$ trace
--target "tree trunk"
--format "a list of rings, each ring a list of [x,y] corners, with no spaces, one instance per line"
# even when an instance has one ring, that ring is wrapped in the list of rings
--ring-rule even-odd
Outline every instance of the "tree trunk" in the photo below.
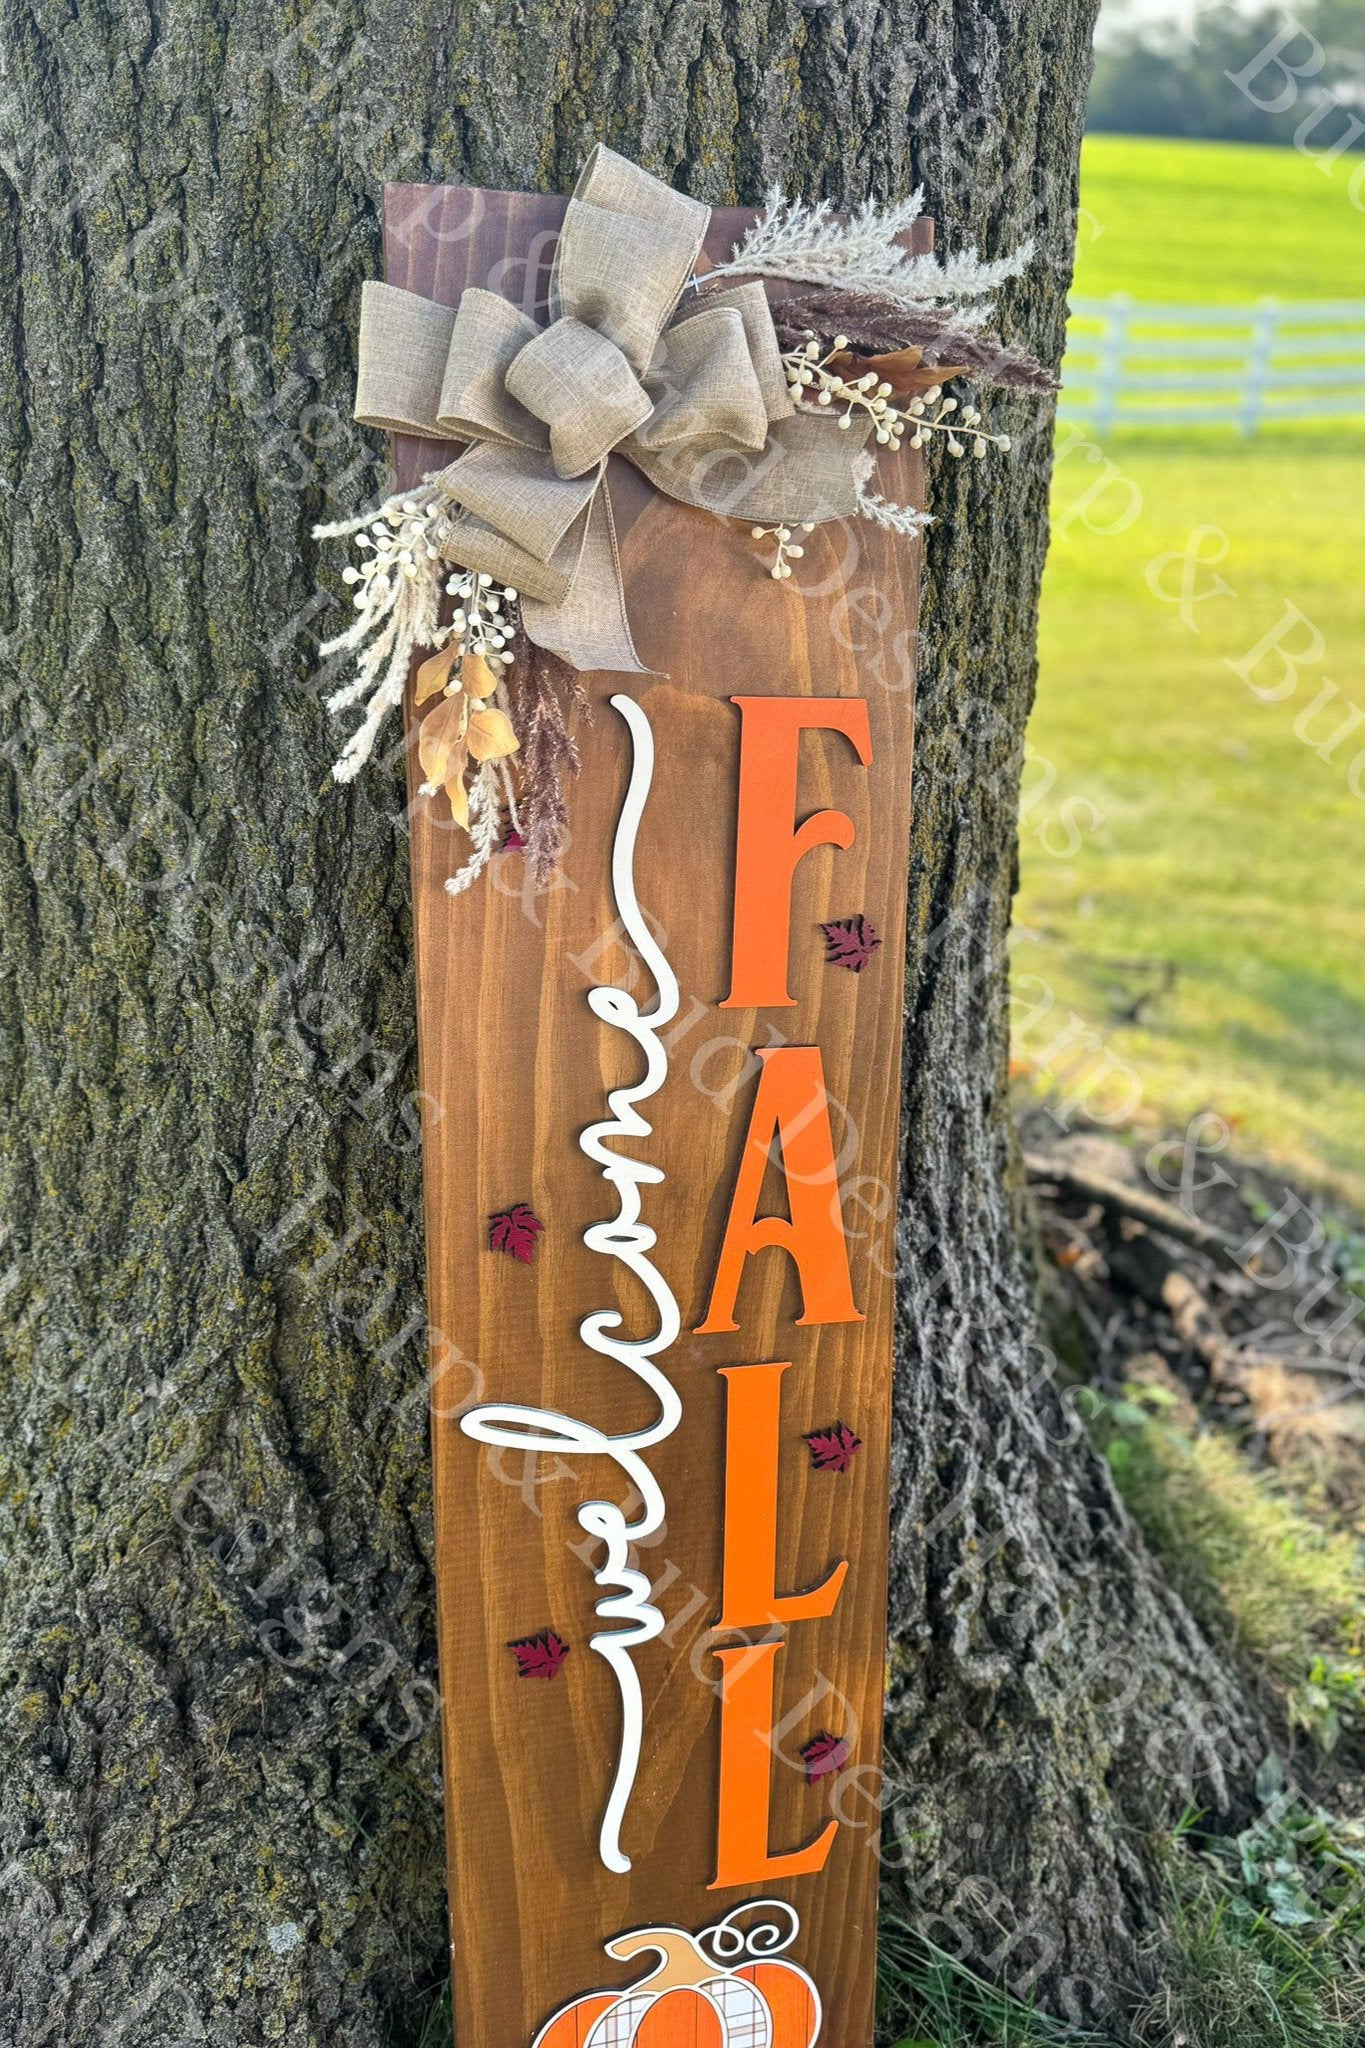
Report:
[[[313,649],[330,625],[309,527],[384,488],[387,452],[348,419],[360,280],[380,272],[376,208],[383,178],[567,189],[597,136],[711,201],[758,200],[772,182],[849,201],[924,181],[944,244],[999,250],[1034,232],[1039,261],[1009,302],[1010,330],[1055,359],[1061,343],[1092,0],[832,0],[834,4],[400,7],[383,0],[322,0],[287,17],[263,0],[69,8],[4,0],[3,261],[10,337],[0,356],[0,461],[11,518],[1,586],[8,680],[0,870],[10,967],[0,990],[5,1045],[8,1359],[0,1401],[7,1539],[0,1612],[3,1737],[0,2009],[7,2037],[37,2044],[379,2044],[430,1995],[444,1967],[410,937],[398,762],[338,792]],[[1254,1717],[1153,1568],[1029,1346],[1005,1091],[1004,944],[1045,521],[1049,425],[1017,404],[997,411],[1022,444],[1009,462],[938,471],[925,620],[912,911],[891,1707],[897,1885],[943,1941],[1078,2008],[1107,1999],[1152,1909],[1131,1826],[1170,1811],[1191,1784],[1214,1801],[1257,1745]]]

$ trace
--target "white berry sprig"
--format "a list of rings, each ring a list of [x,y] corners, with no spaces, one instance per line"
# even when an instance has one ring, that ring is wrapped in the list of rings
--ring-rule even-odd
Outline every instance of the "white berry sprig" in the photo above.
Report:
[[[516,590],[495,584],[490,575],[452,567],[444,553],[461,510],[440,477],[434,474],[409,491],[394,494],[372,513],[314,528],[316,538],[348,538],[362,558],[342,569],[343,581],[353,589],[353,625],[321,648],[323,656],[349,652],[356,657],[355,675],[327,700],[337,712],[363,700],[363,716],[332,769],[336,781],[351,781],[371,754],[386,719],[402,702],[413,658],[422,647],[448,654],[442,678],[448,696],[464,688],[461,677],[467,657],[477,656],[495,690],[504,685],[518,620]],[[454,599],[453,615],[442,618],[447,599]]]
[[[910,429],[910,446],[920,448],[929,434],[940,433],[947,437],[947,453],[957,458],[968,451],[959,430],[965,430],[974,457],[984,457],[988,444],[1008,452],[1010,437],[985,432],[979,410],[968,405],[959,412],[958,400],[945,396],[939,384],[901,404],[893,404],[894,385],[871,369],[853,380],[829,365],[849,348],[847,336],[837,335],[826,351],[815,338],[781,356],[789,392],[799,402],[812,402],[820,408],[843,406],[837,425],[849,430],[859,412],[866,413],[876,444],[897,450]]]
[[[342,570],[342,581],[359,587],[352,601],[357,611],[377,610],[402,581],[416,581],[426,565],[437,561],[450,526],[449,508],[443,498],[422,492],[414,496],[393,496],[352,537],[354,547],[364,555],[360,566],[349,565]]]
[[[943,396],[941,387],[936,386],[909,401],[907,411],[914,428],[909,444],[913,449],[921,448],[928,433],[941,433],[947,435],[947,452],[952,457],[961,459],[968,451],[967,442],[974,459],[985,458],[988,445],[993,445],[1003,452],[1008,452],[1012,445],[1009,435],[988,433],[983,429],[981,411],[969,405],[960,409],[955,398]],[[931,417],[928,409],[932,405],[937,407]]]
[[[443,573],[441,550],[451,528],[455,508],[434,476],[410,491],[394,494],[374,512],[314,528],[314,538],[348,538],[364,559],[342,569],[343,582],[353,587],[353,624],[319,649],[324,659],[340,652],[355,655],[354,676],[328,698],[328,708],[339,712],[363,700],[363,716],[332,770],[337,782],[351,781],[371,754],[387,716],[401,703],[413,654],[419,647],[439,644]]]
[[[793,559],[801,559],[804,554],[804,546],[794,541],[792,529],[786,525],[765,526],[756,524],[750,531],[753,539],[773,538],[776,543],[776,554],[770,573],[774,580],[784,580],[790,578],[793,572],[790,564]],[[813,522],[803,522],[800,527],[801,533],[808,534],[814,530]]]
[[[819,407],[845,406],[838,420],[839,428],[851,428],[858,410],[867,413],[878,444],[897,446],[906,426],[903,415],[890,404],[894,386],[871,370],[852,382],[828,366],[833,359],[848,348],[848,338],[840,334],[823,354],[819,341],[813,338],[799,349],[783,353],[782,361],[790,395],[799,401],[812,400]]]
[[[460,644],[461,653],[481,657],[494,675],[502,677],[514,659],[511,649],[516,635],[518,592],[513,586],[497,586],[490,574],[457,569],[445,584],[446,594],[455,599],[455,609],[442,642],[452,635]]]

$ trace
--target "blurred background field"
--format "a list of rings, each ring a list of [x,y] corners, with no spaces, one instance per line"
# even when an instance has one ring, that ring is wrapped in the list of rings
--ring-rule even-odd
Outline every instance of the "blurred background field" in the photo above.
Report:
[[[1365,158],[1338,158],[1333,176],[1296,150],[1209,140],[1088,133],[1085,139],[1074,292],[1095,295],[1123,292],[1144,300],[1253,301],[1263,296],[1334,299],[1365,296],[1365,216],[1351,203],[1347,189],[1352,169]]]
[[[1141,1083],[1135,1122],[1169,1128],[1208,1108],[1229,1120],[1238,1150],[1362,1201],[1365,1185],[1365,416],[1266,427],[1246,438],[1235,427],[1095,428],[1073,421],[1059,427],[1052,546],[1044,589],[1039,694],[1030,730],[1016,952],[1016,1067],[1042,1092],[1078,1099],[1080,1112],[1114,1117]],[[1083,155],[1077,294],[1205,304],[1365,296],[1365,215],[1347,196],[1352,158],[1324,167],[1296,150],[1206,140],[1089,134]],[[1291,652],[1320,634],[1324,650],[1279,697],[1260,696],[1288,679],[1272,653],[1245,680],[1232,667],[1284,619],[1289,604],[1307,617],[1285,636]],[[1195,592],[1221,576],[1232,589],[1181,609],[1182,558],[1199,534]]]

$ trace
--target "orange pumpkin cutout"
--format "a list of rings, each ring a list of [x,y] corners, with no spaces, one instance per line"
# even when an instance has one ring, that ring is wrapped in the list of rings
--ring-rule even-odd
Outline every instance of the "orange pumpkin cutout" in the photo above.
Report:
[[[620,1962],[647,1954],[657,1958],[644,1976],[618,1993],[597,1991],[575,2000],[550,2019],[536,2037],[532,2048],[814,2048],[821,2026],[821,2001],[811,1978],[796,1965],[771,1958],[771,1947],[787,1945],[771,1939],[762,1947],[735,1931],[731,1919],[697,1937],[676,1928],[652,1928],[623,1935],[606,1944],[606,1952]],[[706,1953],[700,1943],[709,1936],[725,1936],[725,1947],[716,1941],[717,1954],[753,1958],[734,1968]],[[760,1906],[788,1913],[794,1938],[800,1927],[794,1911],[771,1900],[736,1909],[741,1914]]]
[[[635,2048],[726,2048],[726,2030],[720,2011],[703,1989],[680,1988],[664,1993],[649,2005],[634,2035]]]
[[[820,2018],[819,2002],[811,1982],[804,1972],[780,1960],[757,1962],[740,1967],[736,1975],[754,1985],[771,2012],[775,2048],[811,2048],[818,2034]]]
[[[584,2048],[594,2023],[617,2002],[617,1994],[608,1992],[588,1995],[561,2011],[537,2037],[537,2048]]]

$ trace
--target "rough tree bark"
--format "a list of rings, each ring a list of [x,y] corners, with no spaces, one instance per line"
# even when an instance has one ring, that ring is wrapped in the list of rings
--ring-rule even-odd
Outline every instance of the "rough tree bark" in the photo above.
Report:
[[[1093,0],[626,0],[621,6],[172,0],[83,7],[3,0],[1,466],[9,520],[0,584],[7,676],[2,818],[8,1359],[0,1399],[5,1547],[0,1616],[3,1735],[0,2009],[6,2038],[37,2044],[379,2044],[428,1996],[444,1968],[406,857],[397,764],[340,795],[325,780],[335,737],[318,703],[313,522],[382,488],[386,451],[347,419],[360,280],[378,272],[377,196],[384,177],[565,189],[599,135],[712,201],[757,200],[771,182],[848,201],[924,181],[945,242],[1001,249],[1034,232],[1040,260],[1007,307],[1010,329],[1053,358],[1060,347]],[[1151,1566],[1028,1345],[1004,1087],[1003,956],[1045,514],[1047,426],[1012,410],[1022,449],[1009,463],[940,472],[929,555],[914,856],[893,1624],[894,1883],[945,1941],[1080,2008],[1108,1997],[1152,1911],[1132,1828],[1198,1787],[1215,1801],[1257,1744],[1254,1717]]]

